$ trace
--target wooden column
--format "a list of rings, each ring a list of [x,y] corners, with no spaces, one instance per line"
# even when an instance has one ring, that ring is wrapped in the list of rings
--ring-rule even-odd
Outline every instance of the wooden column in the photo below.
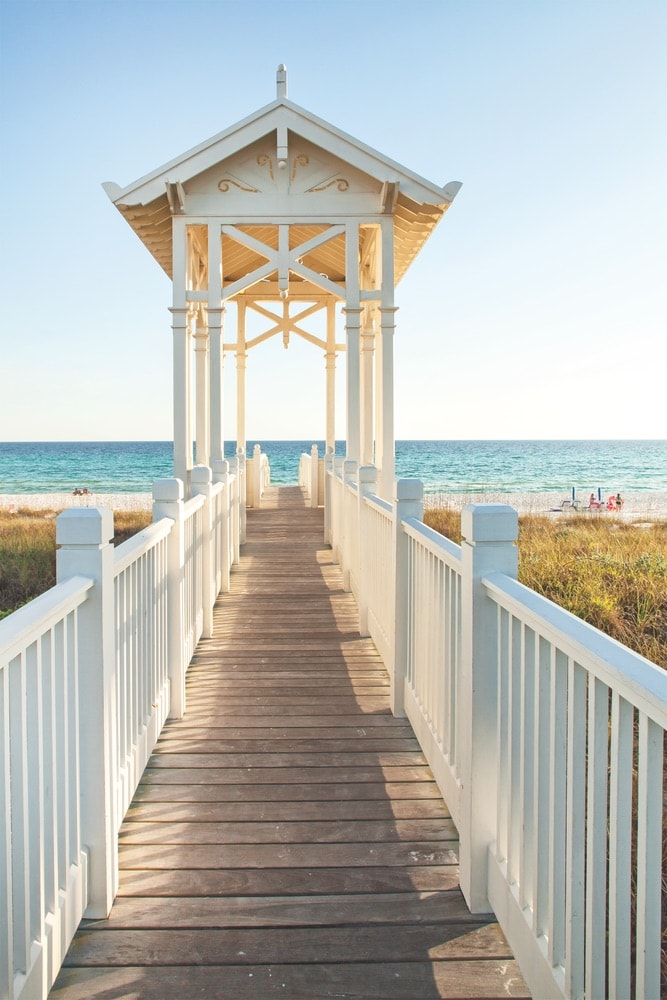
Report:
[[[224,308],[222,297],[222,237],[220,220],[213,219],[208,222],[208,307],[207,314],[209,335],[210,369],[210,461],[221,461],[224,457],[223,410],[223,323]]]
[[[394,411],[394,338],[395,322],[394,291],[394,245],[393,218],[390,217],[382,221],[381,254],[382,281],[380,315],[382,347],[382,464],[380,480],[381,496],[386,500],[392,499],[394,490],[395,466]]]
[[[187,229],[183,216],[172,218],[172,304],[171,308],[173,337],[173,423],[174,475],[182,481],[188,490],[188,476],[193,464],[190,416],[190,339],[186,298],[188,260]]]
[[[359,249],[359,225],[355,222],[348,222],[346,228],[346,296],[345,317],[347,352],[347,384],[346,391],[347,439],[346,458],[359,462],[361,448],[360,435],[360,314]]]
[[[208,465],[210,453],[209,428],[209,355],[208,332],[206,324],[206,317],[198,310],[196,320],[196,332],[194,336],[195,348],[196,388],[196,418],[195,422],[196,440],[196,464],[201,465]]]
[[[174,456],[174,476],[182,481],[187,488],[189,470],[192,468],[192,447],[189,420],[189,333],[186,308],[172,308],[173,352],[173,434]]]
[[[246,306],[245,302],[240,301],[238,305],[237,332],[237,351],[236,355],[237,377],[237,418],[236,438],[237,450],[242,447],[245,456],[246,446],[246,376],[247,364],[246,337]]]
[[[208,327],[210,360],[209,364],[210,372],[210,457],[211,461],[223,460],[224,454],[223,413],[223,323],[224,309],[212,309],[208,308]]]
[[[327,302],[327,351],[325,356],[326,360],[326,440],[325,453],[330,450],[335,453],[335,411],[336,407],[335,388],[336,355],[335,342],[335,301],[331,300]]]
[[[375,335],[372,323],[372,315],[367,308],[364,312],[361,337],[361,369],[360,373],[361,391],[361,461],[364,466],[370,466],[374,464],[374,454],[373,439],[374,435],[373,372],[373,364]]]
[[[382,374],[383,368],[382,337],[380,325],[380,314],[377,306],[374,311],[375,350],[374,354],[375,406],[374,465],[380,470],[383,465],[383,437],[382,433],[383,421],[383,378]]]

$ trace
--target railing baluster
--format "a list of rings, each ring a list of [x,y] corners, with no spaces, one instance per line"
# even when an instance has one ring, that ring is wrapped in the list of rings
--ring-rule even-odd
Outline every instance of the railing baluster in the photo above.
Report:
[[[508,689],[509,699],[508,726],[509,753],[508,782],[507,791],[509,807],[507,874],[510,885],[519,881],[521,832],[523,821],[521,809],[521,733],[522,729],[521,700],[523,649],[523,630],[520,621],[511,616],[510,624],[509,685]]]
[[[631,993],[631,891],[633,731],[634,713],[630,704],[614,690],[612,696],[610,749],[609,868],[608,917],[609,927],[609,995],[613,997],[629,997]]]
[[[566,979],[568,994],[574,997],[580,996],[584,990],[585,920],[585,894],[584,881],[585,865],[586,747],[586,674],[579,664],[571,659],[568,667],[567,800],[566,841],[566,900],[567,914],[565,951],[567,956]]]
[[[591,997],[606,996],[605,953],[599,946],[600,930],[606,924],[607,838],[607,809],[609,690],[598,678],[591,678],[588,687],[588,717],[587,726],[588,748],[587,778],[586,839],[586,895],[585,936],[586,996]]]
[[[26,973],[29,968],[30,940],[30,918],[29,909],[31,900],[29,838],[28,769],[27,756],[28,739],[26,719],[26,665],[27,651],[20,654],[9,666],[9,729],[10,739],[9,754],[11,763],[10,802],[9,814],[12,818],[12,831],[11,880],[13,891],[13,911],[11,918],[13,929],[13,970]]]
[[[11,850],[12,846],[9,826],[8,822],[0,822],[0,996],[10,996],[10,987],[13,981],[14,961],[14,910],[15,906]],[[11,813],[11,765],[9,667],[0,670],[0,793],[0,813],[7,818]]]
[[[639,715],[637,805],[637,890],[636,913],[637,928],[636,945],[637,964],[636,981],[636,996],[643,998],[660,997],[661,899],[662,880],[657,876],[662,868],[663,782],[664,731],[641,711]]]
[[[533,630],[524,625],[522,629],[522,649],[520,682],[521,686],[520,703],[521,722],[520,731],[520,787],[519,804],[521,817],[519,843],[519,900],[524,907],[534,908],[534,877],[533,862],[535,850],[534,829],[534,805],[536,796],[535,783],[535,753],[536,731],[534,694],[536,683],[536,639]]]
[[[511,623],[509,613],[498,606],[496,610],[497,648],[497,682],[498,686],[497,699],[497,716],[496,769],[497,776],[496,791],[496,800],[497,818],[496,822],[497,840],[497,857],[500,862],[507,864],[509,855],[510,805],[508,792],[510,767],[510,699]]]
[[[551,645],[541,637],[537,637],[538,647],[536,662],[536,679],[534,687],[534,702],[535,736],[532,752],[534,760],[534,792],[532,816],[534,836],[533,869],[532,873],[534,902],[532,927],[536,940],[548,935],[548,898],[549,840],[551,829],[551,816],[549,802],[549,762],[551,702],[550,697]]]
[[[567,657],[552,645],[550,661],[550,706],[551,710],[549,744],[549,814],[551,821],[549,844],[548,892],[549,902],[549,930],[547,952],[550,968],[564,967],[566,952],[566,903],[564,887],[566,878],[567,772],[567,676],[568,668]]]

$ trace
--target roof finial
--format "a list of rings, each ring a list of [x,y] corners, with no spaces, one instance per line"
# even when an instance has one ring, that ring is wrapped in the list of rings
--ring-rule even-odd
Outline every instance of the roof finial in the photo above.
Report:
[[[285,64],[280,64],[277,69],[276,83],[277,87],[277,99],[279,100],[287,97],[287,68]]]

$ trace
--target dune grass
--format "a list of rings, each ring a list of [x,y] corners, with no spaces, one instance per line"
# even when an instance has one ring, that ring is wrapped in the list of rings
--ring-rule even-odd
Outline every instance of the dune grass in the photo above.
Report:
[[[55,512],[47,510],[19,509],[15,514],[0,509],[0,619],[55,585],[56,575]],[[114,513],[114,544],[118,545],[150,523],[151,517],[150,512],[128,512],[120,511]]]
[[[537,515],[525,515],[519,519],[519,577],[520,581],[662,667],[667,668],[667,522],[659,521],[649,524],[635,524],[613,517],[603,519],[569,515],[566,521]],[[460,511],[448,507],[425,511],[425,522],[454,541],[460,542]]]

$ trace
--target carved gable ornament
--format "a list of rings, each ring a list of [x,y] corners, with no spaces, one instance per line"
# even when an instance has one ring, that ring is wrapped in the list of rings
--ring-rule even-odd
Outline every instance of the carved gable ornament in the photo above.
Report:
[[[370,196],[372,208],[380,194],[382,185],[378,181],[313,144],[290,133],[288,158],[279,161],[276,152],[275,136],[268,136],[224,161],[185,182],[184,187],[187,214],[228,214],[231,203],[247,203],[248,210],[253,211],[252,203],[258,196],[281,197],[310,196],[311,210],[317,210],[317,197],[326,194],[328,203],[333,195],[342,200],[350,195]],[[348,210],[341,200],[340,211]],[[307,205],[299,207],[306,211]]]

